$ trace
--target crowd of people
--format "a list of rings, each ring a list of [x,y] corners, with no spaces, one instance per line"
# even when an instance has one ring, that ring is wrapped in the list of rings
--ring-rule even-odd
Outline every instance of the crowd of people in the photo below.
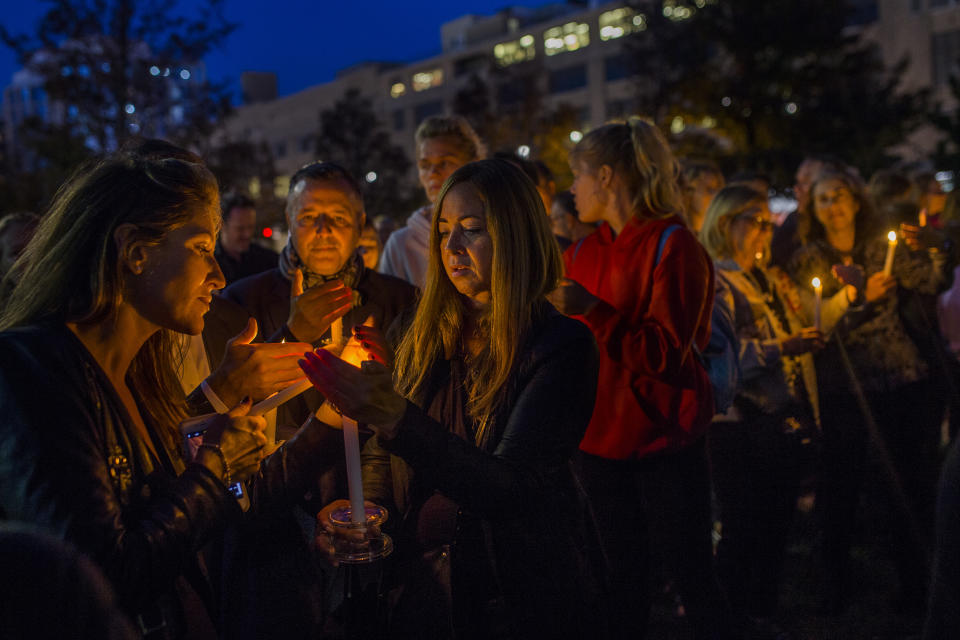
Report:
[[[505,151],[491,154],[465,119],[433,115],[415,132],[416,165],[426,201],[392,234],[386,219],[368,220],[361,183],[333,159],[306,165],[291,178],[285,205],[288,241],[278,254],[255,244],[256,203],[241,193],[223,194],[200,156],[160,140],[138,141],[90,162],[63,185],[42,217],[16,213],[0,221],[3,274],[0,314],[0,549],[5,565],[0,610],[17,618],[20,637],[62,624],[62,634],[94,638],[638,638],[649,637],[653,594],[667,583],[694,638],[791,638],[778,617],[787,545],[799,501],[816,501],[818,593],[824,615],[841,614],[853,591],[850,562],[862,492],[869,487],[880,496],[903,610],[925,615],[925,638],[960,634],[960,453],[944,454],[960,423],[960,311],[954,286],[960,211],[931,172],[880,171],[868,180],[836,158],[810,155],[796,170],[796,209],[779,224],[770,209],[770,179],[756,172],[726,176],[712,161],[676,158],[657,127],[636,117],[585,133],[568,156],[574,183],[561,193],[546,165]],[[389,514],[385,522],[352,530],[335,527],[330,514],[349,503],[348,422],[360,423],[362,494]],[[387,532],[395,550],[371,575],[339,564],[343,547],[364,548]],[[45,591],[64,608],[57,620],[23,595]],[[307,390],[268,411],[257,404],[296,385]]]

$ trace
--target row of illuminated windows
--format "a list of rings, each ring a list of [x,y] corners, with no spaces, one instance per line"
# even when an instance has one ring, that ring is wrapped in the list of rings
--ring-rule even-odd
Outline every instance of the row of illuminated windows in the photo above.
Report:
[[[411,78],[411,86],[414,91],[419,92],[442,85],[444,80],[443,70],[438,68],[417,72]],[[390,88],[390,95],[394,98],[399,98],[407,93],[407,85],[401,81],[395,81]]]
[[[586,87],[588,82],[586,65],[578,64],[551,71],[547,78],[548,92],[552,94],[568,92]],[[628,59],[619,55],[605,58],[605,80],[612,81],[628,77],[633,72]],[[525,87],[514,83],[500,86],[498,90],[498,102],[502,107],[519,102],[524,95]],[[434,100],[414,106],[412,123],[418,123],[430,116],[443,113],[444,107],[442,100]],[[395,131],[403,131],[408,127],[407,110],[400,108],[392,111],[392,126]],[[626,112],[626,101],[614,102],[608,104],[608,117],[620,117]],[[588,121],[588,116],[584,116],[584,122]]]
[[[543,31],[544,53],[549,56],[580,49],[590,45],[590,29],[588,23],[578,22],[570,22]],[[598,21],[599,36],[602,41],[612,40],[646,28],[645,16],[628,7],[623,7],[600,14]],[[536,40],[532,34],[525,34],[516,40],[500,43],[494,46],[494,58],[499,66],[506,66],[534,59],[536,54]],[[409,87],[415,92],[420,92],[442,85],[444,81],[444,73],[442,68],[433,68],[415,73],[410,80]],[[408,83],[397,79],[390,87],[390,96],[398,99],[408,93]],[[468,62],[472,63],[476,61],[471,58]]]
[[[543,46],[545,55],[552,56],[581,49],[590,45],[590,27],[587,23],[572,21],[543,31]],[[638,31],[646,30],[646,17],[628,6],[601,13],[598,19],[598,33],[601,41],[613,40]],[[533,59],[536,54],[536,40],[532,34],[526,34],[516,40],[497,44],[494,48],[494,58],[501,67]]]

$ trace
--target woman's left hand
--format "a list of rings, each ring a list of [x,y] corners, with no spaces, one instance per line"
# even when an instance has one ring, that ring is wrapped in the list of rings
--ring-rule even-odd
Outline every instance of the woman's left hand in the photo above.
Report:
[[[595,307],[599,300],[576,281],[564,278],[556,289],[548,296],[548,300],[562,313],[566,315],[585,315]]]
[[[394,390],[392,375],[384,365],[375,361],[364,361],[359,369],[321,348],[313,352],[306,353],[304,359],[299,361],[300,366],[317,389],[346,415],[359,422],[365,423],[386,439],[390,439],[395,435],[398,424],[406,409],[406,400]]]

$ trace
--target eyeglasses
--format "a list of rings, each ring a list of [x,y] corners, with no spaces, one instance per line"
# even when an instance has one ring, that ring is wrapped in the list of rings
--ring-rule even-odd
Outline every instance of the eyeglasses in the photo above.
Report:
[[[744,215],[738,216],[738,218],[747,222],[762,232],[772,231],[774,229],[775,225],[772,220],[765,219],[752,215]]]

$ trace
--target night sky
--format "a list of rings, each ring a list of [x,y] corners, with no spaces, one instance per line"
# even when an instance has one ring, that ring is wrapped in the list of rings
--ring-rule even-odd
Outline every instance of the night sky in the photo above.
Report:
[[[216,80],[232,78],[235,96],[239,96],[239,75],[244,70],[273,71],[278,74],[278,87],[281,95],[292,93],[312,85],[332,80],[337,70],[366,60],[414,61],[440,52],[440,25],[444,22],[468,13],[489,15],[510,4],[509,0],[462,0],[451,2],[423,0],[353,2],[349,1],[315,0],[226,0],[226,19],[240,24],[222,49],[211,54],[206,60],[209,76]],[[6,28],[14,33],[31,32],[49,5],[39,0],[8,1],[0,11],[0,19]],[[8,85],[12,75],[19,67],[12,52],[0,44],[0,87]],[[514,3],[531,8],[548,4],[549,0],[531,0]]]

